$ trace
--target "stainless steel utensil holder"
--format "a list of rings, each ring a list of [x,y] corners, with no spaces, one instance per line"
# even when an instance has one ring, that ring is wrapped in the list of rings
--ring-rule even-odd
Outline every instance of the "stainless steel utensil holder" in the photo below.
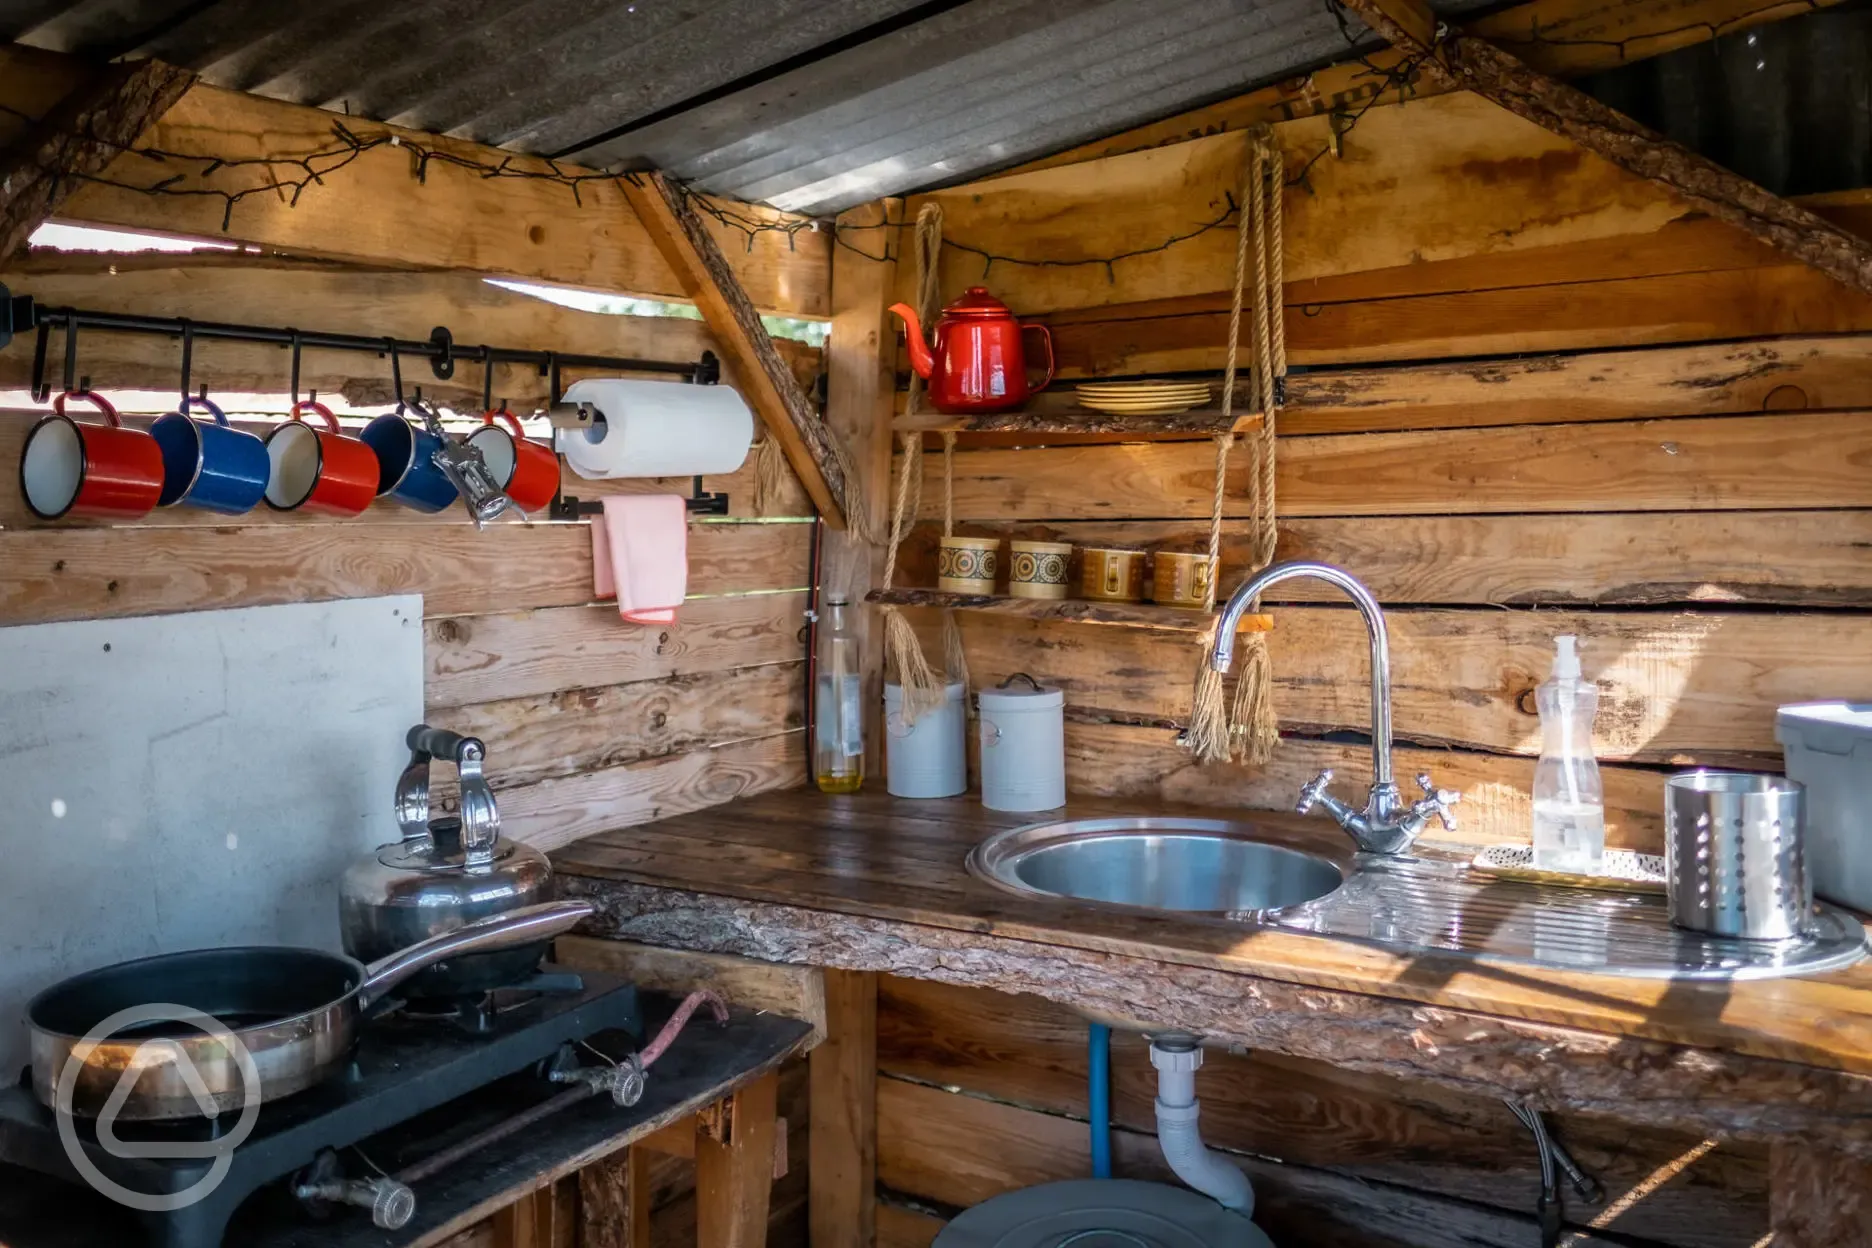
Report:
[[[1666,789],[1666,831],[1667,893],[1671,922],[1687,929],[1743,939],[1779,940],[1802,935],[1811,930],[1814,898],[1803,855],[1804,789],[1786,777],[1737,772],[1699,771],[1670,777]]]

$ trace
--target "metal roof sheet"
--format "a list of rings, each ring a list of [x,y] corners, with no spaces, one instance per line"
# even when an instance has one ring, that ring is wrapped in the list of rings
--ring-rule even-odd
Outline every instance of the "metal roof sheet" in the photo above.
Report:
[[[91,56],[152,54],[195,69],[220,85],[590,164],[649,163],[723,193],[812,213],[830,212],[874,197],[960,181],[1221,98],[1344,56],[1348,46],[1322,0],[674,0],[403,0],[338,0],[288,6],[273,0],[0,0],[0,37]],[[1439,0],[1445,14],[1475,9],[1483,0]]]

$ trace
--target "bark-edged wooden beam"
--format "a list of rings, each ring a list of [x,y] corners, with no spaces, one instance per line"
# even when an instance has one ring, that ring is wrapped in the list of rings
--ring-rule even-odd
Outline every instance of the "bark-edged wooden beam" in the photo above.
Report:
[[[1445,29],[1421,0],[1341,0],[1379,35],[1418,59],[1423,73],[1444,86],[1473,91],[1544,129],[1568,139],[1625,170],[1665,188],[1696,207],[1858,291],[1872,295],[1872,244],[1638,123],[1579,90],[1542,74],[1487,41]]]
[[[95,176],[143,135],[197,80],[193,72],[155,60],[109,65],[87,84],[79,86],[0,155],[0,265],[22,250],[32,234],[87,177]]]
[[[682,191],[659,172],[625,175],[625,191],[630,204],[727,355],[729,366],[770,435],[777,438],[787,459],[828,526],[844,529],[848,507],[845,477],[832,450],[831,434],[786,364],[731,267]]]

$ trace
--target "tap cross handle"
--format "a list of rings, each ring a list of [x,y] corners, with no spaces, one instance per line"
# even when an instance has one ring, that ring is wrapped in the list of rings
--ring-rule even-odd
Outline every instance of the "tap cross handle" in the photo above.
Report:
[[[1450,807],[1460,802],[1462,794],[1456,790],[1436,788],[1429,773],[1421,773],[1416,776],[1416,782],[1425,794],[1425,798],[1414,804],[1414,809],[1427,818],[1432,815],[1438,818],[1446,831],[1455,832],[1458,827],[1458,822]]]
[[[1325,794],[1334,777],[1334,772],[1330,768],[1321,771],[1317,776],[1303,787],[1295,807],[1296,813],[1304,815],[1311,812]]]

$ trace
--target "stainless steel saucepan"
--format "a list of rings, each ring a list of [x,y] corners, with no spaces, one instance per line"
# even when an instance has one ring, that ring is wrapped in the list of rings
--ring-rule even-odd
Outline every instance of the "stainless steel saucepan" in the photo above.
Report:
[[[538,904],[466,925],[367,964],[344,955],[293,947],[240,947],[175,953],[118,964],[69,978],[37,995],[28,1006],[34,1091],[45,1105],[83,1117],[98,1117],[121,1084],[131,1084],[114,1116],[129,1121],[200,1117],[210,1105],[217,1114],[245,1108],[256,1073],[261,1100],[269,1103],[314,1086],[349,1060],[363,1012],[408,976],[452,957],[535,944],[567,931],[594,911],[588,902]],[[147,1011],[170,1006],[134,1025],[113,1025],[107,1038],[87,1039],[123,1011]],[[202,1015],[226,1031],[220,1036],[201,1029]]]

